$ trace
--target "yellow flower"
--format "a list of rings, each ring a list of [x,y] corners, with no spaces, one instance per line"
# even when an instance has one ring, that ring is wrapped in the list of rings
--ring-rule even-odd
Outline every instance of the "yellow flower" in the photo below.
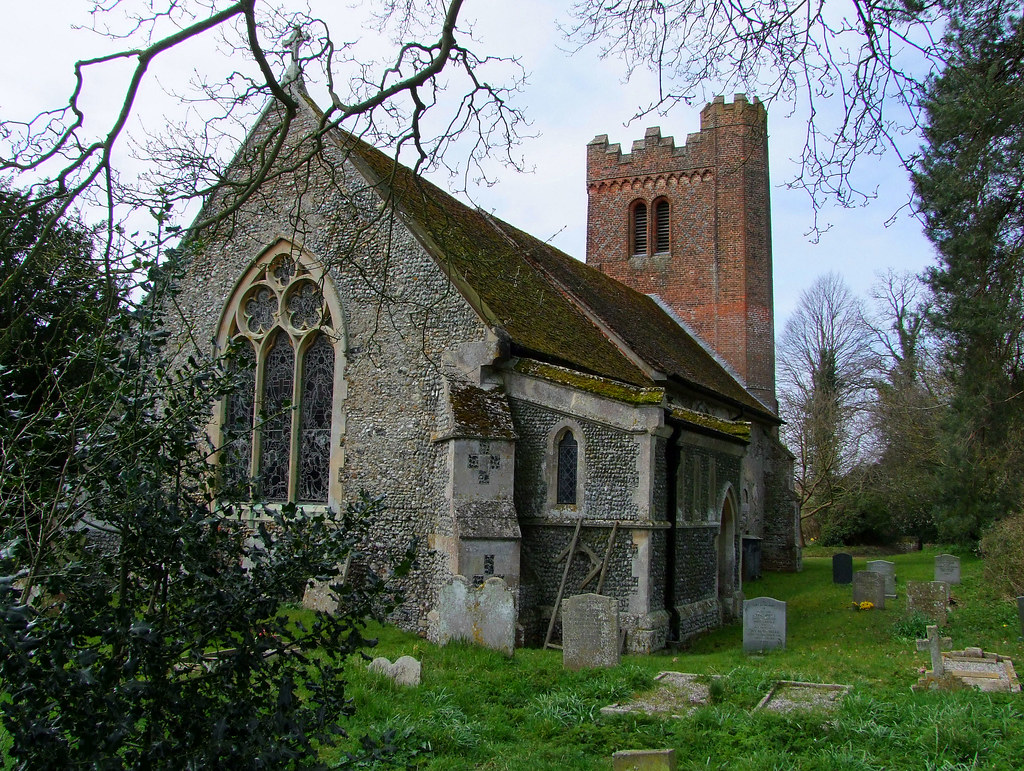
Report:
[[[870,610],[874,608],[873,602],[868,601],[862,601],[859,605],[859,610]]]

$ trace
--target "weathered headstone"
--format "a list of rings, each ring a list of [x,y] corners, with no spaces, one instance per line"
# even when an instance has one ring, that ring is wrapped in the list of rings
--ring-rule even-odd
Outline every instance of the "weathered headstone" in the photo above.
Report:
[[[393,663],[385,657],[376,657],[367,667],[369,671],[381,673],[389,677],[399,685],[408,686],[418,686],[421,681],[421,663],[416,659],[407,655],[399,658]]]
[[[744,601],[743,606],[743,650],[748,653],[775,649],[786,649],[786,603],[769,597],[762,597]]]
[[[509,656],[513,655],[515,640],[516,614],[513,594],[502,579],[497,577],[490,578],[481,586],[473,588],[464,576],[455,576],[450,584],[441,589],[435,609],[427,616],[430,623],[428,637],[438,645],[444,645],[453,640],[466,640],[502,652]]]
[[[867,601],[872,603],[876,609],[885,609],[885,583],[883,574],[873,571],[865,570],[855,572],[853,579],[853,601],[858,604]]]
[[[665,749],[663,750],[629,750],[614,752],[613,757],[613,771],[675,771],[677,767],[675,749]]]
[[[884,578],[884,592],[887,598],[896,598],[896,589],[895,585],[896,581],[895,566],[894,562],[883,560],[868,561],[866,566],[868,571],[880,573]]]
[[[926,627],[927,633],[927,638],[917,640],[917,649],[920,651],[929,650],[932,667],[931,676],[934,678],[942,678],[945,672],[943,659],[941,651],[944,649],[948,651],[951,647],[951,638],[939,636],[937,625],[930,625]]]
[[[912,612],[918,612],[926,616],[940,626],[944,626],[947,622],[947,616],[949,597],[948,584],[942,581],[925,582],[919,581],[907,581],[907,611]]]
[[[836,553],[832,559],[833,584],[848,584],[852,583],[853,577],[853,560],[852,555],[845,553]]]
[[[562,640],[564,668],[571,670],[617,666],[620,662],[619,602],[616,598],[591,593],[572,596],[562,601]]]
[[[958,584],[961,582],[960,559],[954,555],[946,554],[935,555],[934,562],[934,580],[944,582],[948,584]]]

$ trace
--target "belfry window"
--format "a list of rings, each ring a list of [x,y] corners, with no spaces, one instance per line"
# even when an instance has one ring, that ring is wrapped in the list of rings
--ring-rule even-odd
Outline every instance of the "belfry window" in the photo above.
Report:
[[[648,212],[646,204],[642,201],[634,204],[631,212],[632,216],[631,228],[632,254],[637,255],[646,255],[648,250]]]
[[[556,503],[572,505],[577,504],[578,462],[578,444],[571,431],[566,431],[558,442],[557,447],[557,490]]]
[[[669,251],[670,245],[670,208],[668,200],[662,198],[657,201],[654,206],[654,227],[655,253],[665,253]]]
[[[231,364],[236,373],[235,390],[226,398],[222,415],[221,477],[226,487],[242,497],[277,502],[327,503],[329,492],[332,418],[336,375],[335,346],[337,339],[322,283],[288,253],[280,253],[257,267],[237,290],[221,328],[225,340],[231,342]]]

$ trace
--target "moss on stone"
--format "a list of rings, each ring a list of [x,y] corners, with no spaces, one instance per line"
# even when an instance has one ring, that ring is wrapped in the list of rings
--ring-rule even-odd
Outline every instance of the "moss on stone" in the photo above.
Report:
[[[527,375],[574,387],[580,390],[626,403],[638,405],[661,405],[665,392],[663,388],[643,388],[579,372],[529,359],[520,359],[515,366],[515,371]]]
[[[751,438],[751,423],[747,421],[734,421],[680,407],[674,407],[671,411],[671,417],[696,427],[749,442]]]

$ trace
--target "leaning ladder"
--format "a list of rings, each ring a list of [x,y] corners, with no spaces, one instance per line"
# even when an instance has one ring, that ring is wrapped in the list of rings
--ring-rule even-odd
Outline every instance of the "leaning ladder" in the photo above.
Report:
[[[580,515],[577,521],[573,536],[566,554],[566,564],[554,605],[545,637],[544,648],[560,649],[560,646],[551,642],[552,635],[559,611],[572,561],[575,554],[584,515]],[[600,574],[597,589],[599,595],[602,591],[619,523],[615,521],[613,525],[604,557],[600,570]],[[593,573],[591,577],[584,581],[584,586],[592,579]]]

